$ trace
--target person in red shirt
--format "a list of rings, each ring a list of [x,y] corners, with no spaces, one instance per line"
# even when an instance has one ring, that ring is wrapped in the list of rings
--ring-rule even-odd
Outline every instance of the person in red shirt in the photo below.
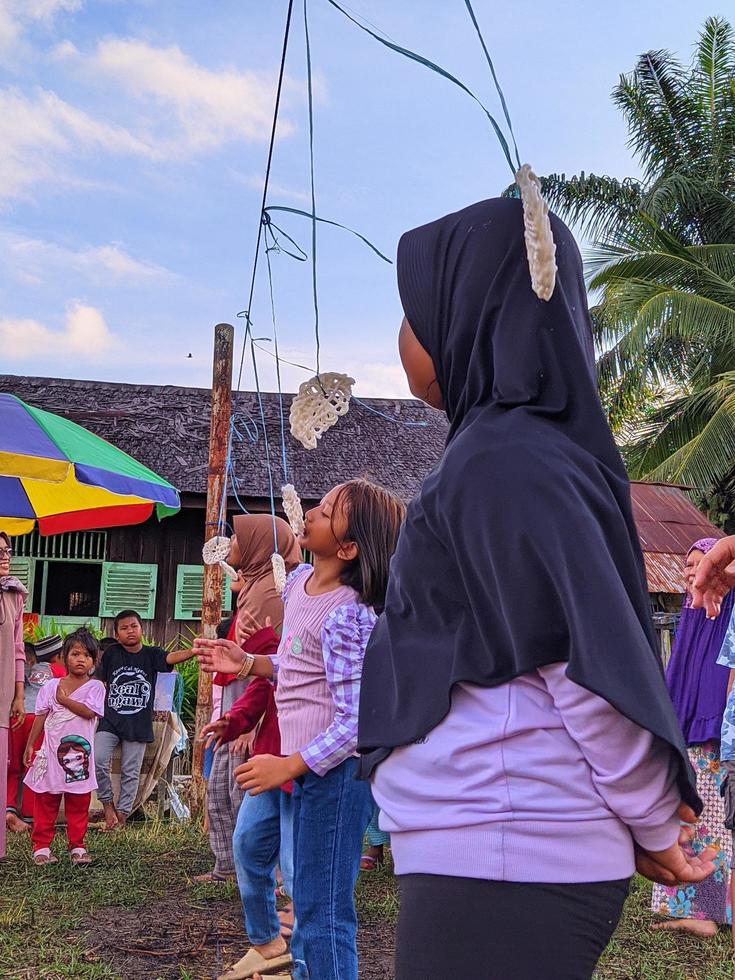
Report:
[[[254,944],[247,954],[222,975],[221,980],[240,980],[264,969],[271,971],[290,966],[293,957],[299,958],[297,930],[294,923],[290,953],[281,934],[274,889],[276,865],[280,864],[286,894],[293,895],[293,822],[290,782],[279,788],[254,796],[246,794],[239,810],[233,841],[236,874],[244,911],[245,929]],[[275,698],[275,684],[265,677],[252,677],[244,693],[223,717],[207,726],[201,732],[200,738],[215,738],[217,747],[255,730],[250,755],[281,755],[281,742]],[[275,654],[279,644],[279,636],[270,625],[261,629],[252,624],[253,631],[242,648],[249,654],[267,656]],[[274,938],[259,942],[260,936]]]

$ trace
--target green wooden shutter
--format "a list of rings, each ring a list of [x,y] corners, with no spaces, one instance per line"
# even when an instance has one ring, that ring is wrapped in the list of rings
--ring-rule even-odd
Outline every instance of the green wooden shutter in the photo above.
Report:
[[[157,564],[107,562],[103,561],[99,616],[104,617],[113,617],[125,609],[133,609],[145,620],[154,619],[155,613],[156,590],[158,570]]]
[[[32,558],[20,557],[12,557],[10,564],[10,574],[18,578],[29,592],[25,600],[24,611],[28,613],[32,612],[33,597],[35,578],[36,561]]]
[[[179,620],[191,620],[195,618],[194,613],[200,611],[202,607],[202,597],[204,566],[183,564],[177,567],[174,619]],[[228,575],[223,574],[221,608],[229,611],[231,603]]]

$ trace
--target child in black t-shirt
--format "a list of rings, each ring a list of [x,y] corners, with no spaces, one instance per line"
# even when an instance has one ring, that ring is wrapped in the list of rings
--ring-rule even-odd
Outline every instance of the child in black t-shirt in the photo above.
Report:
[[[105,713],[99,724],[95,739],[96,774],[98,785],[98,799],[103,805],[105,817],[105,831],[123,826],[132,809],[137,793],[146,744],[153,741],[153,711],[156,677],[159,672],[170,672],[174,665],[190,659],[194,654],[191,650],[166,653],[161,647],[143,645],[142,619],[134,610],[124,610],[114,618],[114,631],[117,644],[106,649],[94,675],[106,684]],[[121,747],[120,791],[118,801],[114,803],[110,772],[112,753],[119,743]]]

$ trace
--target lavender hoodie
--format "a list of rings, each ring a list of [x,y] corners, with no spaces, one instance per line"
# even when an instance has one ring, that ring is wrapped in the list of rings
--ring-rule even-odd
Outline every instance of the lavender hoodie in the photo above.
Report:
[[[597,696],[569,680],[561,663],[542,668],[495,688],[457,685],[448,716],[419,742],[396,750],[377,768],[372,789],[381,812],[381,828],[390,833],[397,874],[437,874],[493,880],[566,883],[614,880],[630,877],[634,870],[634,840],[647,850],[663,850],[678,839],[676,774],[669,749]]]

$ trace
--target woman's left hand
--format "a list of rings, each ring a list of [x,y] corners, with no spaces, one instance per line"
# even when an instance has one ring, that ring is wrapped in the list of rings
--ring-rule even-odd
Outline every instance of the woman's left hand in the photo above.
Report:
[[[715,870],[714,859],[716,852],[714,848],[708,848],[696,855],[692,854],[688,849],[693,835],[693,826],[698,820],[693,810],[682,802],[678,810],[678,817],[683,823],[677,843],[663,851],[657,852],[645,851],[636,844],[635,849],[636,868],[638,873],[652,881],[670,887],[686,882],[697,883],[710,876]]]
[[[10,712],[10,726],[13,730],[19,728],[23,723],[25,719],[25,713],[24,700],[22,696],[16,695],[11,705]]]

